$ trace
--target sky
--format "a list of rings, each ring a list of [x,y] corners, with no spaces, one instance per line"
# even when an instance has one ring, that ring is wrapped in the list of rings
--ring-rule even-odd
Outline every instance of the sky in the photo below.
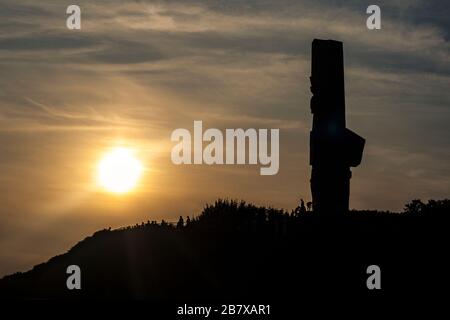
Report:
[[[341,40],[344,45],[347,127],[367,139],[362,164],[353,170],[350,204],[352,208],[401,211],[405,203],[413,199],[448,198],[450,187],[450,6],[444,1],[378,1],[381,11],[381,30],[368,30],[366,8],[373,3],[363,1],[223,0],[123,1],[1,0],[0,9],[0,275],[27,270],[34,265],[66,251],[78,241],[102,228],[123,226],[149,220],[176,220],[181,215],[199,215],[204,205],[218,198],[231,198],[291,210],[301,198],[310,201],[309,133],[311,126],[309,79],[311,42],[314,38]],[[202,120],[204,128],[280,128],[280,169],[276,176],[260,176],[259,165],[230,166],[174,165],[171,161],[171,132],[180,127],[193,131],[193,120]],[[145,167],[137,189],[124,196],[112,195],[97,189],[94,178],[98,162],[106,152],[117,145],[132,148]],[[68,30],[66,9],[72,3],[81,7],[81,30]]]

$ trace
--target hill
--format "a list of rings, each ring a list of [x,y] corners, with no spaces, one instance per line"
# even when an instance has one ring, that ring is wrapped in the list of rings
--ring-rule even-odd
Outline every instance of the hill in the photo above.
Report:
[[[284,299],[298,299],[302,296],[322,298],[326,295],[355,296],[375,295],[377,290],[367,290],[367,266],[378,265],[381,269],[381,292],[386,295],[424,295],[437,294],[436,289],[445,286],[449,264],[447,257],[449,239],[448,228],[450,209],[450,200],[430,201],[426,204],[416,200],[408,204],[403,213],[368,211],[351,211],[345,216],[337,218],[315,216],[302,205],[290,213],[278,209],[259,207],[243,202],[219,200],[212,205],[208,205],[198,217],[180,222],[176,226],[163,222],[149,222],[115,230],[101,230],[81,241],[66,253],[55,257],[25,273],[17,273],[0,279],[0,297],[4,299],[109,299],[149,299],[155,301],[235,301],[239,299],[260,299],[264,301]],[[81,270],[81,290],[67,290],[66,283],[68,276],[66,270],[69,265],[78,265]]]

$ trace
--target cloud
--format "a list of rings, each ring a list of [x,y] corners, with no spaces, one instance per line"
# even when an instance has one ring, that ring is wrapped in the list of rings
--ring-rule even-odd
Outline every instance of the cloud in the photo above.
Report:
[[[309,198],[308,134],[311,118],[309,103],[310,46],[313,38],[336,39],[345,42],[346,102],[348,126],[368,139],[363,164],[353,172],[351,203],[353,207],[399,210],[411,197],[443,197],[450,186],[448,164],[450,107],[449,8],[444,1],[378,1],[382,11],[382,30],[370,31],[365,27],[366,4],[356,1],[237,0],[105,1],[78,1],[82,11],[82,31],[68,30],[65,25],[67,3],[53,1],[5,0],[0,5],[0,26],[4,31],[0,37],[0,132],[1,202],[0,223],[11,227],[1,231],[0,248],[15,247],[22,253],[16,258],[0,253],[3,272],[24,268],[67,249],[68,244],[107,224],[121,225],[149,218],[169,218],[199,211],[203,203],[227,196],[290,209],[296,205],[299,197]],[[190,128],[194,120],[203,120],[206,127],[229,128],[281,128],[280,173],[273,177],[259,177],[257,167],[174,167],[169,160],[171,131],[177,128]],[[72,196],[91,185],[92,168],[102,152],[118,141],[137,146],[148,163],[148,177],[143,183],[140,193],[128,201],[119,201],[96,194],[74,201]],[[69,236],[58,232],[67,224],[76,226]],[[38,243],[35,237],[48,232],[49,236]],[[36,222],[27,227],[22,224],[27,220]],[[32,246],[35,254],[23,249]]]

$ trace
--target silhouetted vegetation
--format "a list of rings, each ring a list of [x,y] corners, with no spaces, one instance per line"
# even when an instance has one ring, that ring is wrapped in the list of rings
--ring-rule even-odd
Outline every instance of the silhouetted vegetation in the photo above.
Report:
[[[0,295],[5,298],[132,298],[165,300],[182,299],[236,299],[244,297],[281,298],[286,299],[293,298],[292,292],[304,293],[310,296],[328,294],[345,288],[352,292],[368,293],[365,284],[367,266],[377,263],[383,270],[383,288],[388,292],[411,294],[427,288],[440,279],[439,273],[449,267],[444,254],[448,240],[448,225],[450,210],[450,199],[428,201],[412,200],[401,213],[373,211],[352,211],[341,217],[321,217],[314,214],[310,205],[301,200],[298,207],[291,211],[256,206],[243,201],[221,200],[206,206],[200,214],[194,217],[180,217],[176,223],[149,221],[114,230],[109,228],[98,231],[77,244],[65,254],[57,256],[25,273],[18,273],[0,279]],[[80,266],[82,273],[82,290],[66,290],[66,267],[72,264]],[[414,276],[416,272],[427,273],[426,279]]]

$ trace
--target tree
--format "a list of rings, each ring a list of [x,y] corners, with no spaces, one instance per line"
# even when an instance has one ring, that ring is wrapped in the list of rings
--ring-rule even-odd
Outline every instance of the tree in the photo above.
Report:
[[[182,216],[180,216],[178,222],[176,226],[179,230],[180,229],[184,227],[184,220]]]
[[[415,199],[408,203],[406,204],[404,210],[406,213],[415,214],[419,214],[423,212],[426,206],[420,199]]]
[[[300,210],[300,214],[302,214],[306,213],[306,209],[305,204],[303,199],[301,199]]]
[[[294,215],[297,217],[299,217],[304,214],[305,214],[307,210],[306,209],[305,204],[303,199],[301,199],[299,207],[298,205],[294,211]]]

